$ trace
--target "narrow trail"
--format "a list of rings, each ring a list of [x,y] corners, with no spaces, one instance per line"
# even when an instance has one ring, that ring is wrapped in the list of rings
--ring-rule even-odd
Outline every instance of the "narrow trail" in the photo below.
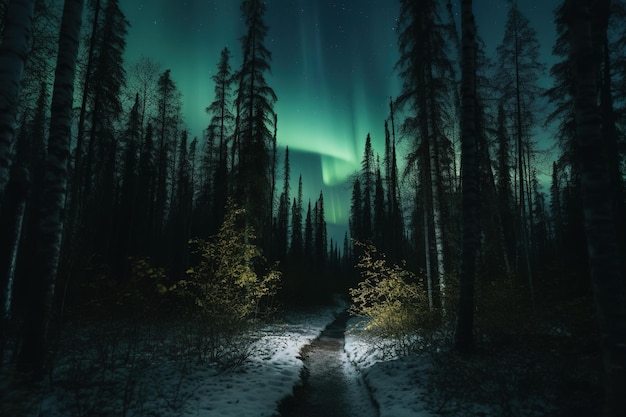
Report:
[[[303,386],[297,388],[293,396],[282,403],[280,407],[280,416],[285,417],[378,417],[378,412],[361,377],[349,361],[344,351],[344,335],[349,314],[345,311],[333,322],[328,325],[318,338],[302,349],[301,353],[305,367],[304,381]]]

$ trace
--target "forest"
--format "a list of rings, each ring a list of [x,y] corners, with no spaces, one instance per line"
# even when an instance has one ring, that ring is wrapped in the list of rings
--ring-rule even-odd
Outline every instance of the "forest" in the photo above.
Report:
[[[183,100],[173,71],[146,55],[131,63],[124,60],[129,23],[117,0],[0,0],[0,260],[0,400],[6,404],[17,388],[38,393],[81,342],[107,356],[103,327],[122,338],[148,325],[157,334],[176,328],[179,346],[192,359],[230,371],[248,361],[254,332],[290,313],[328,305],[339,297],[373,346],[393,346],[394,355],[424,355],[445,350],[447,356],[435,363],[453,376],[432,382],[434,389],[458,399],[486,380],[471,382],[475,364],[491,360],[516,375],[516,363],[534,369],[514,380],[517,393],[539,379],[550,387],[546,411],[508,411],[502,415],[621,415],[626,407],[626,220],[626,2],[622,0],[562,0],[553,12],[557,38],[551,48],[556,63],[548,67],[539,60],[541,39],[515,1],[508,1],[504,33],[493,56],[489,56],[474,18],[475,0],[398,0],[396,73],[402,92],[385,103],[389,116],[380,122],[385,148],[375,150],[370,134],[362,139],[362,160],[346,186],[350,217],[343,242],[328,237],[323,192],[304,196],[301,169],[290,162],[289,147],[283,147],[275,105],[279,97],[267,80],[273,66],[265,14],[271,4],[258,0],[241,0],[240,13],[245,30],[214,58],[213,91],[203,93],[210,122],[200,137],[191,137],[182,115]],[[20,408],[29,401],[17,402],[0,415],[38,415]],[[77,406],[65,415],[96,415]],[[111,415],[154,415],[126,409]],[[549,132],[547,151],[541,133]]]

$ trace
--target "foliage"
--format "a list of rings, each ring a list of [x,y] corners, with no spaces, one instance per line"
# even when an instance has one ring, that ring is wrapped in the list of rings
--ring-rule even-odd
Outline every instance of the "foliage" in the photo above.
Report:
[[[389,338],[401,342],[414,334],[421,329],[431,329],[435,317],[429,309],[428,301],[423,284],[413,273],[396,264],[389,266],[384,255],[380,253],[374,245],[355,242],[361,248],[363,252],[357,265],[361,270],[362,281],[358,283],[357,288],[350,289],[352,304],[350,310],[352,314],[369,318],[369,323],[364,327],[365,332],[375,337]]]
[[[190,241],[194,253],[201,258],[198,265],[187,270],[187,279],[181,280],[169,289],[176,292],[184,301],[184,305],[189,316],[197,321],[198,341],[202,344],[201,359],[208,355],[210,360],[219,360],[221,349],[226,340],[230,340],[246,328],[251,321],[268,311],[272,297],[276,294],[281,276],[280,272],[270,269],[262,274],[257,273],[264,261],[260,250],[253,242],[255,237],[251,226],[243,223],[245,209],[229,204],[228,212],[218,234],[211,240],[194,239]],[[263,307],[262,300],[270,300],[269,304]]]
[[[151,258],[145,257],[135,259],[131,257],[129,260],[131,264],[131,278],[123,290],[120,303],[131,303],[143,308],[148,309],[157,307],[160,303],[161,299],[160,295],[167,292],[166,282],[167,277],[163,268],[155,266]]]

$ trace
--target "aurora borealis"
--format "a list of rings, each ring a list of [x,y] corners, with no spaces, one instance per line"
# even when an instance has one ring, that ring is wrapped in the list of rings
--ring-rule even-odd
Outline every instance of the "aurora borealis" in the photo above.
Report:
[[[305,199],[315,199],[323,188],[330,237],[342,239],[343,231],[333,229],[333,224],[345,231],[350,203],[350,187],[345,181],[359,168],[366,135],[370,132],[375,150],[382,154],[384,139],[384,123],[389,113],[389,99],[399,94],[400,82],[393,69],[398,57],[396,27],[400,1],[392,0],[268,0],[266,19],[269,31],[265,44],[272,53],[272,72],[266,79],[277,95],[279,162],[285,146],[290,146],[292,196],[296,191],[298,175],[303,175]],[[127,40],[126,60],[129,65],[141,55],[154,59],[165,69],[170,67],[172,76],[182,94],[184,121],[193,136],[202,137],[210,118],[204,110],[213,99],[213,85],[210,78],[215,72],[221,49],[227,46],[231,50],[233,70],[240,66],[240,39],[244,31],[237,0],[121,0],[121,6],[131,24]],[[486,43],[488,55],[501,40],[507,7],[506,0],[477,0],[475,4],[479,29]],[[547,58],[553,43],[552,11],[556,2],[523,1],[519,6],[533,23],[541,41],[543,55]],[[453,8],[458,11],[458,1],[453,1]]]

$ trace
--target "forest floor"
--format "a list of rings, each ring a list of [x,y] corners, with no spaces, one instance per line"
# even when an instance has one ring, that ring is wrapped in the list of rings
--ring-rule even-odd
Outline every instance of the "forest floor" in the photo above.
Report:
[[[39,386],[15,384],[19,377],[6,368],[0,376],[0,417],[95,417],[116,416],[281,417],[370,417],[493,416],[536,417],[594,416],[599,414],[599,360],[595,351],[582,349],[565,333],[528,336],[500,345],[489,344],[470,358],[462,358],[443,347],[447,344],[419,337],[396,341],[371,338],[361,332],[363,319],[341,315],[347,306],[339,304],[285,315],[240,339],[232,367],[224,368],[194,357],[185,350],[193,343],[185,326],[159,323],[139,326],[107,323],[66,329],[49,374]],[[320,411],[320,407],[329,407],[332,411]]]

